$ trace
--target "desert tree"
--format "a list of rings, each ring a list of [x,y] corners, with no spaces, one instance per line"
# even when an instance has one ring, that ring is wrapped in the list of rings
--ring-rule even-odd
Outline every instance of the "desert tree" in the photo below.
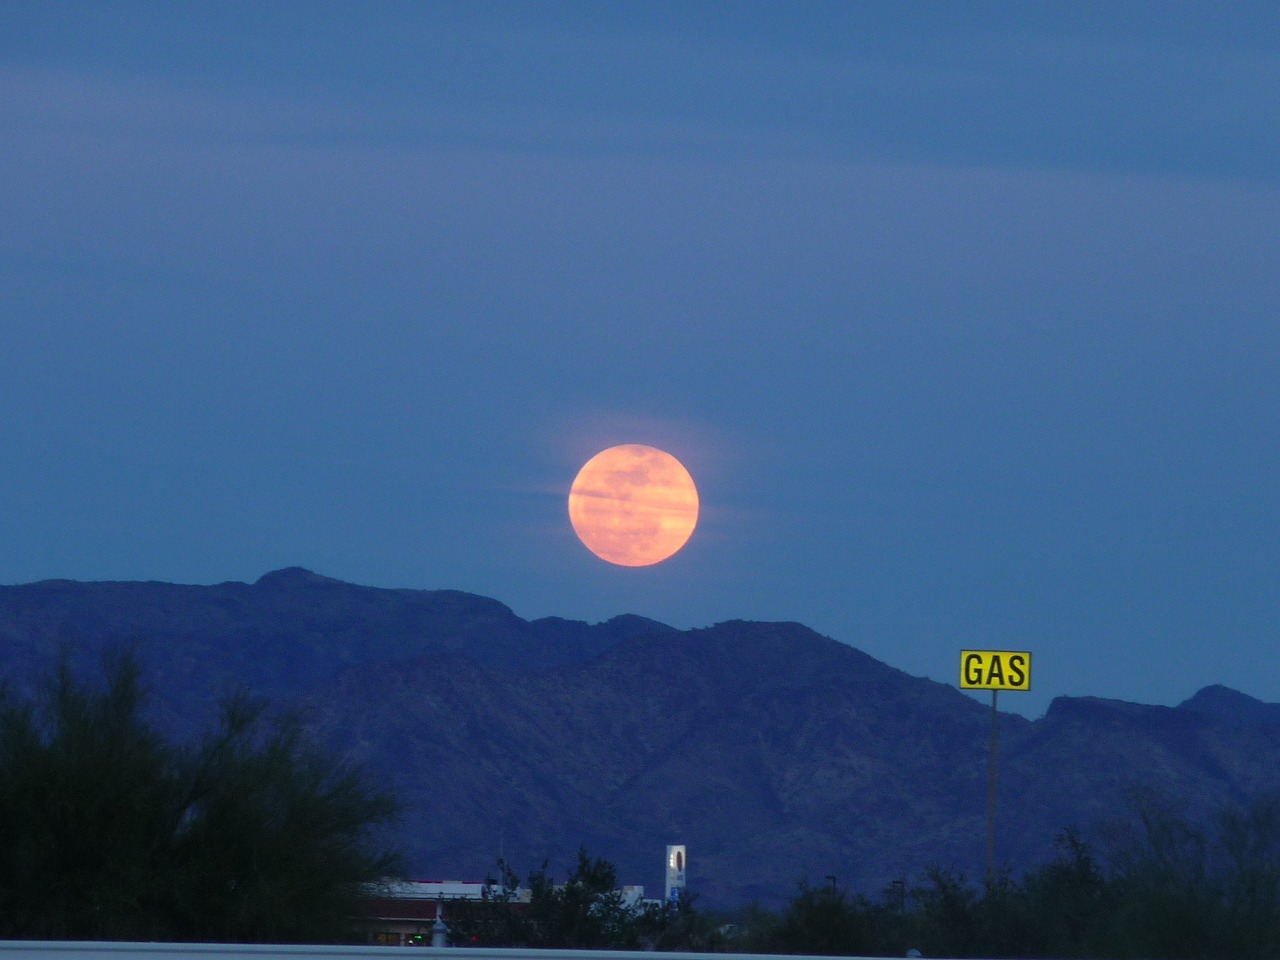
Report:
[[[870,941],[869,907],[863,898],[851,895],[834,885],[812,886],[803,880],[796,894],[789,902],[776,923],[767,929],[763,947],[767,952],[815,955],[866,955]]]
[[[395,818],[395,802],[363,775],[308,743],[297,718],[270,717],[263,705],[241,695],[228,699],[214,728],[193,744],[170,743],[146,719],[139,661],[131,651],[105,658],[103,684],[80,683],[65,657],[38,697],[24,698],[7,689],[0,693],[0,934],[6,937],[242,941],[329,941],[347,938],[367,886],[395,871],[397,858],[377,845],[377,831]]]

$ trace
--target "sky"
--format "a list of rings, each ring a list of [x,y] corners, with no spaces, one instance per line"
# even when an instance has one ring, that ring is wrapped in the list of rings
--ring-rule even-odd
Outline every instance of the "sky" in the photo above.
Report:
[[[736,619],[797,621],[914,675],[956,684],[962,648],[1031,650],[1032,691],[1001,696],[1000,707],[1039,717],[1062,694],[1175,705],[1212,682],[1280,702],[1280,5],[1269,2],[457,3],[11,3],[0,8],[0,584],[48,579],[244,582],[289,565],[372,586],[462,590],[498,599],[522,616],[598,621],[633,612],[685,629]],[[677,455],[698,483],[702,514],[686,548],[655,567],[617,568],[590,555],[570,529],[565,498],[578,468],[601,448],[646,443]]]

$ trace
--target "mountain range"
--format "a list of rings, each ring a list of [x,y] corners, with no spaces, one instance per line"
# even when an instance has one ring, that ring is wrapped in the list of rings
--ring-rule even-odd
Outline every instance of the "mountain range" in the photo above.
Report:
[[[707,906],[776,905],[795,893],[797,881],[836,882],[874,895],[895,878],[915,883],[930,866],[948,866],[980,878],[984,861],[990,707],[946,684],[914,677],[799,624],[732,621],[685,631],[630,614],[595,624],[557,618],[524,621],[498,601],[460,592],[366,588],[290,567],[248,582],[200,586],[150,582],[46,581],[0,588],[0,677],[18,688],[30,687],[64,654],[81,670],[94,670],[103,651],[132,645],[141,657],[156,722],[174,737],[189,737],[211,720],[222,697],[239,689],[304,715],[311,736],[343,758],[361,764],[401,800],[405,811],[394,837],[415,877],[481,880],[502,857],[522,874],[546,862],[562,876],[580,848],[616,863],[620,879],[661,891],[665,844],[687,844],[689,884]],[[997,863],[1017,874],[1049,858],[1055,836],[1070,825],[1087,831],[1125,815],[1137,790],[1161,796],[1197,816],[1280,783],[1280,707],[1213,685],[1175,708],[1086,697],[1058,697],[1040,719],[999,714]]]

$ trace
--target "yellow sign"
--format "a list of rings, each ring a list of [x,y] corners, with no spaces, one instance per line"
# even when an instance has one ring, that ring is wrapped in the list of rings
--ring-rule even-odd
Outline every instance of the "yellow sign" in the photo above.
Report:
[[[960,689],[1030,690],[1031,652],[962,650],[960,665]]]

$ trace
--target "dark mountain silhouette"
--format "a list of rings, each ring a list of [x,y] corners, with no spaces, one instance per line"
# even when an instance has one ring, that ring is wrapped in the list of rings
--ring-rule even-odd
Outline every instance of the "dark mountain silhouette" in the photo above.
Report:
[[[1265,703],[1221,685],[1212,685],[1204,688],[1180,705],[1182,709],[1208,716],[1229,724],[1269,728],[1280,728],[1280,704]]]
[[[407,805],[398,837],[417,876],[480,878],[503,856],[522,873],[548,860],[560,875],[581,846],[618,864],[620,877],[660,890],[664,844],[689,844],[691,884],[707,904],[776,903],[792,894],[799,878],[821,883],[828,874],[871,894],[899,876],[913,883],[929,865],[955,866],[977,878],[983,865],[989,707],[944,684],[913,677],[795,623],[730,622],[685,632],[632,615],[593,625],[555,618],[526,622],[496,601],[453,591],[386,590],[343,583],[295,568],[268,574],[255,583],[202,586],[54,581],[0,588],[0,671],[18,686],[32,682],[65,651],[84,667],[103,650],[135,643],[144,661],[161,722],[181,737],[206,722],[220,695],[239,688],[303,710],[316,737],[388,783]],[[1087,698],[1059,698],[1039,721],[1001,714],[998,860],[1016,872],[1043,862],[1063,827],[1091,827],[1123,815],[1137,790],[1162,796],[1197,814],[1279,784],[1280,706],[1210,686],[1175,709]]]
[[[641,617],[623,615],[597,626],[554,618],[528,622],[497,601],[456,591],[392,590],[351,585],[295,567],[266,574],[254,584],[231,582],[207,587],[153,582],[79,582],[60,580],[0,588],[0,671],[21,684],[47,672],[63,651],[91,663],[100,650],[135,645],[150,668],[150,677],[162,701],[179,707],[174,716],[202,721],[228,690],[245,688],[275,701],[298,697],[353,665],[456,652],[517,672],[545,670],[590,658],[624,638],[662,626]]]

